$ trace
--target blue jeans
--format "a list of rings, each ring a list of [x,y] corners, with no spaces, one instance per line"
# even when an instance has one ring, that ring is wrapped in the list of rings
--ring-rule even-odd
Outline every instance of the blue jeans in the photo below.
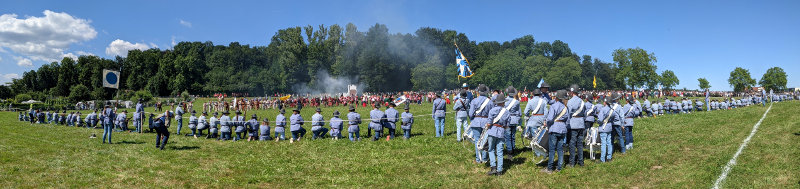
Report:
[[[633,126],[625,126],[625,132],[626,137],[625,139],[627,151],[628,150],[633,148],[633,133],[632,135]]]
[[[291,131],[292,137],[293,139],[297,140],[304,136],[306,132],[307,131],[303,128],[299,128],[301,129],[295,131]]]
[[[354,141],[360,138],[360,132],[350,132],[349,135],[349,139],[352,141]]]
[[[583,151],[585,136],[586,132],[585,129],[569,129],[569,135],[568,150],[570,154],[569,163],[571,165],[576,165],[576,158],[578,165],[583,165]]]
[[[276,132],[275,134],[275,138],[279,139],[280,140],[285,140],[285,132]]]
[[[409,139],[410,137],[410,132],[412,131],[404,129],[403,128],[404,133],[404,137],[405,139]]]
[[[462,141],[462,128],[467,127],[468,127],[468,117],[456,117],[455,120],[456,121],[455,124],[457,132],[457,141]],[[463,131],[466,132],[466,129]]]
[[[505,143],[505,148],[506,152],[511,153],[512,151],[515,147],[515,136],[517,131],[516,127],[518,127],[515,125],[510,125],[509,127],[505,128],[504,137]]]
[[[503,159],[504,143],[505,139],[503,138],[498,138],[493,136],[489,136],[488,139],[488,143],[489,145],[488,150],[490,162],[490,166],[492,167],[496,167],[497,171],[498,172],[502,172],[503,168]]]
[[[625,134],[622,130],[622,127],[620,126],[614,125],[613,128],[614,131],[617,135],[613,138],[616,138],[617,141],[618,139],[618,144],[619,144],[621,149],[621,153],[625,153],[626,152],[625,145]],[[612,143],[613,141],[614,139],[612,139]]]
[[[244,133],[242,132],[235,132],[234,139],[234,141],[237,141],[244,137]]]
[[[108,143],[111,143],[111,136],[113,129],[113,123],[112,125],[110,121],[106,122],[104,122],[103,130],[103,143],[105,143],[106,139],[107,137],[108,139]]]
[[[484,128],[476,127],[472,127],[471,126],[470,131],[472,134],[473,140],[474,138],[473,143],[475,146],[475,154],[476,160],[474,161],[481,162],[485,162],[488,155],[486,151],[480,150],[478,149],[477,145],[480,138],[481,133],[483,129]]]
[[[177,132],[176,134],[180,135],[180,132],[182,128],[182,120],[181,116],[177,116],[176,118],[177,126]]]
[[[443,117],[436,117],[438,118],[434,118],[435,128],[435,137],[442,137],[444,134],[444,126],[445,118]]]
[[[231,132],[221,132],[221,139],[224,140],[231,140]]]
[[[600,160],[601,162],[605,162],[612,159],[613,145],[611,139],[611,133],[609,132],[599,132],[599,136],[601,141],[601,149]]]
[[[382,130],[374,130],[374,134],[373,139],[376,140],[380,139],[382,134]]]
[[[564,154],[563,148],[566,141],[566,138],[565,133],[549,133],[549,145],[548,152],[549,154],[547,168],[551,170],[561,170],[564,161],[563,160],[563,152]],[[554,162],[553,162],[557,151],[558,159],[557,167],[554,167]]]
[[[312,138],[315,139],[319,137],[321,138],[325,136],[325,133],[329,132],[327,128],[319,128],[318,130],[314,131],[312,131],[313,135]]]

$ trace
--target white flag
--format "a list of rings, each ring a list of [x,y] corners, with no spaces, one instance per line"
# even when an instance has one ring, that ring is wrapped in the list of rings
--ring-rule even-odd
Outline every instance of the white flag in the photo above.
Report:
[[[120,76],[119,72],[110,70],[103,69],[103,87],[113,88],[118,89],[119,86]]]

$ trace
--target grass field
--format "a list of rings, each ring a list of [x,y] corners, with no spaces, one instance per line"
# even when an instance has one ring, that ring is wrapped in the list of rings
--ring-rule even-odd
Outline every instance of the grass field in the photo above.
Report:
[[[456,142],[453,119],[448,116],[446,132],[451,134],[444,139],[433,138],[433,121],[428,117],[417,117],[412,140],[370,141],[351,142],[347,140],[305,140],[291,144],[287,141],[275,142],[239,142],[208,140],[172,135],[167,150],[161,151],[154,147],[155,135],[151,133],[142,134],[114,132],[113,137],[114,145],[103,145],[100,138],[88,139],[93,132],[101,137],[102,130],[48,125],[32,125],[17,121],[15,112],[0,112],[0,186],[12,188],[40,188],[44,187],[73,188],[148,188],[157,187],[180,188],[218,188],[236,186],[267,188],[309,188],[313,187],[378,188],[442,188],[446,187],[491,188],[507,187],[530,188],[598,187],[603,188],[709,188],[767,108],[758,105],[733,110],[662,116],[637,120],[634,132],[635,148],[624,155],[615,154],[613,162],[602,164],[587,160],[584,168],[566,168],[559,173],[550,175],[539,173],[541,167],[530,162],[531,152],[527,149],[506,162],[506,175],[495,177],[486,176],[489,167],[472,163],[474,153],[470,142]],[[775,103],[722,186],[726,188],[799,188],[800,180],[800,101]],[[419,115],[430,114],[430,104],[412,105],[412,113]],[[255,112],[261,117],[266,116],[273,120],[277,110]],[[327,120],[335,108],[344,113],[345,107],[322,109]],[[314,110],[307,107],[301,112],[308,121]],[[368,108],[358,108],[363,117],[367,117]],[[366,134],[366,125],[361,125],[362,137]],[[184,126],[184,133],[190,131]],[[174,134],[174,126],[169,130]]]

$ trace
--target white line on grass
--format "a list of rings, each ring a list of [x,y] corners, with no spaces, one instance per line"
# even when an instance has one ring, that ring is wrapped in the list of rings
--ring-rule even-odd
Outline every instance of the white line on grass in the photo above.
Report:
[[[714,184],[713,189],[717,189],[720,188],[721,183],[725,180],[728,174],[732,168],[732,166],[736,164],[736,160],[746,146],[757,131],[757,130],[759,126],[765,118],[767,114],[770,110],[772,106],[772,102],[765,112],[760,120],[756,123],[751,131],[750,135],[746,138],[740,146],[737,151],[724,168],[721,175],[718,178]]]

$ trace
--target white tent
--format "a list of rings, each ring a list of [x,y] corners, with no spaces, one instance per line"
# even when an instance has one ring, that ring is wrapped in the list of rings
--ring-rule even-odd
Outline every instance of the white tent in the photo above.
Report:
[[[39,101],[33,100],[30,100],[22,102],[22,104],[29,104],[42,103]]]

